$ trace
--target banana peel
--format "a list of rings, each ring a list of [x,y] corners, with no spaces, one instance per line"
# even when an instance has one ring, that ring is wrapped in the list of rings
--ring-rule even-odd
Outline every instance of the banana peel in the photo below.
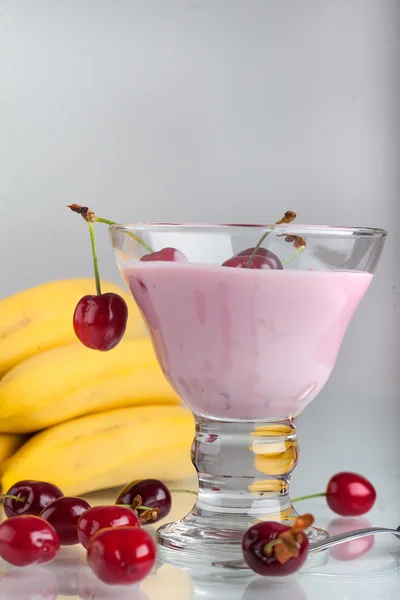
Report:
[[[81,417],[50,428],[31,437],[3,466],[1,477],[2,490],[7,490],[17,481],[25,479],[45,480],[58,485],[66,495],[78,495],[113,487],[122,486],[134,479],[155,478],[167,481],[187,478],[196,474],[190,458],[190,450],[195,431],[193,416],[189,410],[181,406],[151,405],[118,409]]]

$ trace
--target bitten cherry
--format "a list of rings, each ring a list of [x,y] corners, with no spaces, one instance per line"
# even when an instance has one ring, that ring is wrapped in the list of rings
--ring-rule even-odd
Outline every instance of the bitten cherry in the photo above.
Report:
[[[292,527],[276,522],[264,522],[258,523],[249,529],[243,537],[242,546],[243,555],[246,562],[251,569],[260,575],[275,576],[282,576],[291,574],[301,568],[307,558],[309,547],[309,542],[304,530],[313,523],[313,518],[310,514],[297,518]]]
[[[90,540],[99,530],[106,528],[116,528],[130,526],[140,528],[140,521],[137,515],[128,507],[124,506],[106,505],[91,507],[81,515],[77,524],[77,532],[80,543],[86,548],[88,547]]]
[[[252,255],[255,249],[256,248],[249,248],[235,255],[223,263],[222,266],[240,268],[263,269],[283,269],[283,265],[277,255],[267,249],[259,247],[256,251],[252,259]]]
[[[7,517],[13,517],[21,515],[34,515],[38,516],[51,502],[63,496],[63,492],[58,487],[51,483],[33,480],[21,480],[13,485],[4,496],[4,511]],[[15,499],[20,498],[21,500]]]
[[[89,348],[104,351],[108,351],[114,348],[122,339],[126,329],[128,316],[128,308],[124,299],[117,294],[111,292],[98,295],[87,295],[81,298],[75,309],[73,317],[73,324],[75,333],[80,341]]]
[[[156,479],[146,479],[142,480],[136,480],[126,485],[120,492],[116,500],[116,505],[126,505],[131,506],[137,496],[141,498],[141,504],[149,508],[158,509],[156,517],[151,519],[151,522],[156,522],[167,516],[171,508],[171,495],[167,486],[162,482]],[[145,511],[138,509],[139,516]]]
[[[155,564],[156,556],[156,550],[155,543],[148,532],[139,528],[127,526],[123,527],[102,529],[91,539],[87,551],[87,558],[89,566],[100,580],[108,584],[132,584],[140,581],[148,575]]]
[[[367,513],[374,505],[376,498],[376,490],[370,481],[361,475],[351,472],[340,472],[331,477],[328,483],[326,493],[326,498],[328,505],[333,511],[342,516],[358,516]]]
[[[60,541],[56,532],[52,526],[46,521],[38,516],[28,515],[24,515],[4,520],[0,526],[0,556],[7,562],[18,567],[22,567],[36,563],[41,564],[47,563],[54,559],[60,547]]]
[[[77,497],[63,497],[53,501],[50,505],[45,508],[40,515],[44,519],[53,526],[59,537],[61,545],[72,545],[80,543],[77,530],[77,525],[79,518],[84,512],[90,508],[90,504],[86,501]]]
[[[151,262],[155,261],[170,262],[183,262],[187,264],[188,260],[182,252],[177,249],[171,247],[167,247],[158,251],[151,253],[142,256],[140,260],[143,262]]]

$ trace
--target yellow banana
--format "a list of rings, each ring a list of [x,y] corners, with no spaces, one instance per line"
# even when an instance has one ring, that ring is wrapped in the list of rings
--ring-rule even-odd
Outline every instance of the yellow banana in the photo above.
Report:
[[[0,468],[7,459],[14,454],[15,451],[25,442],[26,436],[10,434],[6,434],[0,433]]]
[[[80,298],[87,294],[95,293],[94,282],[93,278],[79,278],[53,281],[20,292],[0,300],[0,376],[23,360],[41,351],[75,341],[76,337],[73,328],[72,320],[75,307]],[[144,323],[139,311],[132,297],[121,287],[109,281],[102,281],[102,288],[104,292],[109,291],[119,293],[128,304],[129,314],[127,329],[127,336],[139,336],[145,333]]]
[[[9,489],[14,482],[24,479],[48,480],[59,486],[66,495],[76,495],[117,486],[122,486],[131,480],[143,478],[155,478],[168,481],[191,476],[195,472],[190,460],[190,448],[194,433],[194,420],[189,410],[179,406],[161,406],[154,405],[119,409],[86,416],[66,422],[34,435],[4,464],[1,480],[2,489]]]
[[[178,404],[180,400],[167,381],[158,365],[150,339],[145,337],[136,339],[123,339],[119,345],[110,352],[103,353],[88,349],[78,342],[48,350],[25,360],[10,371],[0,381],[0,431],[16,433],[33,432],[82,415],[124,406],[157,403]]]

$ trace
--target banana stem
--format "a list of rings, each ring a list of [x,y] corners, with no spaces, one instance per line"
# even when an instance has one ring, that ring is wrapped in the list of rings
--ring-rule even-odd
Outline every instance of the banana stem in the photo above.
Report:
[[[98,261],[96,245],[95,238],[94,226],[92,221],[88,221],[88,224],[90,235],[91,244],[93,260],[94,271],[96,287],[96,292],[99,297],[101,294],[101,287],[99,271],[98,265]]]

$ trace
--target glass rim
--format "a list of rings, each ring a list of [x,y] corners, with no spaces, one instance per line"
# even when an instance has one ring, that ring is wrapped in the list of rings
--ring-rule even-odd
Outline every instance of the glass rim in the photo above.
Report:
[[[111,231],[126,230],[162,232],[171,231],[200,232],[204,233],[206,229],[212,232],[222,232],[233,228],[238,232],[258,229],[262,233],[269,230],[296,235],[307,234],[315,236],[361,237],[374,238],[385,238],[387,235],[387,230],[381,228],[361,227],[363,226],[353,227],[319,225],[297,224],[292,223],[274,224],[246,223],[248,224],[230,223],[223,223],[177,222],[140,222],[136,223],[116,223],[109,226]]]

